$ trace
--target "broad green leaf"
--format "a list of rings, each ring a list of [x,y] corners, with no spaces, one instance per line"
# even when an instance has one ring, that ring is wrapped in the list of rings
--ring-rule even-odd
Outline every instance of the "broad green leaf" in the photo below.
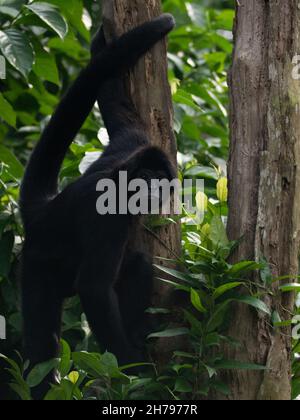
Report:
[[[229,244],[229,241],[227,236],[225,227],[220,216],[214,216],[211,221],[211,223],[210,238],[215,245],[220,246],[225,246]]]
[[[199,105],[197,105],[192,95],[189,93],[181,89],[178,89],[175,95],[173,95],[173,100],[177,103],[181,104],[186,105],[195,110],[196,111],[201,111],[201,109]]]
[[[234,300],[239,302],[244,303],[257,309],[269,315],[271,315],[271,312],[268,306],[262,301],[254,297],[250,296],[242,296]]]
[[[244,370],[263,371],[267,370],[267,367],[260,365],[251,363],[247,363],[236,361],[222,360],[224,361],[217,362],[215,366],[218,369],[238,370]]]
[[[182,273],[174,269],[171,269],[163,266],[155,265],[154,265],[156,268],[171,276],[188,283],[193,282],[195,282],[193,278],[188,274]]]
[[[106,352],[101,357],[101,363],[107,367],[118,368],[118,362],[116,358],[112,353]]]
[[[190,382],[186,379],[182,377],[180,377],[176,380],[175,387],[175,391],[182,393],[188,393],[192,392],[193,388],[193,387]]]
[[[20,385],[22,384],[12,382],[14,383],[10,383],[10,388],[24,401],[30,401],[31,399],[30,389],[26,383],[25,386]],[[0,11],[1,13],[1,9]]]
[[[213,298],[216,299],[223,295],[224,294],[228,291],[238,287],[242,285],[244,283],[240,282],[230,282],[232,283],[228,283],[221,286],[216,289],[213,295]]]
[[[230,276],[234,276],[238,275],[243,272],[252,271],[260,269],[262,266],[262,264],[257,263],[253,261],[243,261],[241,262],[240,262],[231,267],[228,271],[228,275]]]
[[[185,310],[184,311],[185,319],[188,321],[193,331],[194,332],[200,335],[200,333],[201,335],[203,330],[201,322],[192,314],[189,311]]]
[[[283,292],[300,292],[300,284],[296,283],[289,283],[291,284],[286,284],[280,287],[279,289]]]
[[[0,30],[0,48],[4,56],[12,66],[18,70],[26,79],[32,68],[34,61],[34,53],[31,45],[25,33],[15,29]]]
[[[36,15],[52,29],[63,39],[66,35],[68,31],[68,26],[66,21],[61,14],[57,8],[51,4],[44,2],[36,2],[25,6]]]
[[[85,371],[94,378],[105,376],[107,377],[119,379],[124,382],[128,381],[128,377],[119,371],[118,364],[115,356],[109,353],[106,353],[102,355],[95,353],[80,352],[72,353],[72,358],[74,363],[81,369]]]
[[[10,103],[6,100],[2,94],[0,92],[0,118],[1,118],[11,126],[15,128],[16,126],[16,121],[17,115]]]
[[[33,388],[40,384],[47,376],[53,369],[57,368],[59,364],[59,360],[57,359],[52,359],[52,360],[36,365],[31,371],[28,376],[26,382],[30,388]]]
[[[189,334],[189,330],[186,328],[176,328],[172,329],[168,329],[160,332],[150,334],[148,337],[149,338],[169,338],[178,336],[185,335]]]
[[[27,1],[25,0],[0,0],[0,14],[4,14],[13,17],[11,18],[16,18],[25,2]]]
[[[61,340],[60,344],[61,348],[60,353],[60,361],[59,368],[58,368],[62,378],[64,378],[69,373],[71,365],[71,350],[68,344],[65,340]]]
[[[272,314],[272,321],[273,325],[277,326],[277,325],[281,323],[282,321],[281,317],[278,311],[274,311]]]
[[[224,29],[230,31],[232,30],[234,17],[235,14],[233,10],[225,9],[219,13],[216,19],[216,23],[214,26],[215,28],[220,29]]]
[[[4,146],[0,145],[0,153],[1,161],[5,163],[9,168],[9,171],[11,175],[18,179],[22,178],[24,173],[24,169],[22,165],[10,150]]]
[[[206,308],[202,304],[200,296],[198,292],[192,288],[191,290],[190,297],[192,305],[201,313],[205,313],[207,312]]]
[[[81,369],[85,371],[93,377],[97,378],[103,375],[103,370],[101,362],[101,356],[98,354],[83,352],[74,352],[76,353],[72,353],[72,358],[74,363]]]
[[[50,391],[47,394],[44,399],[46,401],[65,401],[66,399],[66,397],[65,390],[59,387],[55,386],[56,387],[52,387]]]
[[[82,0],[68,0],[64,2],[60,0],[49,0],[46,2],[56,6],[61,10],[67,21],[73,28],[74,30],[78,31],[83,38],[88,42],[90,42],[90,31],[86,27],[82,19],[83,15],[83,4]]]
[[[34,73],[40,78],[47,81],[51,82],[57,85],[61,84],[60,83],[59,75],[56,63],[55,56],[48,53],[42,49],[38,49],[36,52],[36,59],[33,68]]]
[[[226,301],[219,305],[217,305],[210,319],[207,324],[207,331],[209,332],[213,332],[217,330],[224,322],[225,320],[225,316],[228,310],[229,305],[234,301],[231,299]]]
[[[214,377],[216,374],[217,376],[217,370],[205,364],[204,365],[204,366],[208,373],[210,379]]]
[[[0,354],[0,358],[5,360],[7,364],[8,363],[11,366],[14,371],[18,373],[21,373],[20,369],[18,365],[14,360],[9,358],[3,354],[1,352]]]
[[[194,2],[186,2],[186,9],[189,16],[192,22],[200,27],[205,25],[206,18],[205,13],[205,9],[201,6],[203,5],[197,4],[195,0]]]
[[[215,180],[219,179],[215,169],[209,167],[201,166],[194,166],[190,168],[185,172],[185,176],[196,176],[202,179],[203,178],[207,178]]]

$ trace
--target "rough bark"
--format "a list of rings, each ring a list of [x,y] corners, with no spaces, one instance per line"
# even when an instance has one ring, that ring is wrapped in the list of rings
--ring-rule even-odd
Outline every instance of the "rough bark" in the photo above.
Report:
[[[230,158],[228,167],[230,183],[228,232],[231,239],[245,237],[234,256],[234,261],[265,258],[269,262],[274,276],[298,274],[298,263],[300,216],[299,206],[300,200],[300,117],[299,113],[300,83],[292,77],[293,57],[300,52],[300,25],[299,2],[295,0],[238,0],[236,8],[236,19],[234,31],[235,43],[232,68],[229,78],[231,102],[231,137]],[[243,344],[239,350],[226,349],[228,358],[267,365],[267,372],[240,372],[228,374],[227,378],[232,391],[231,399],[238,400],[289,400],[291,396],[291,347],[290,330],[273,330],[269,319],[244,306],[237,306],[235,310],[229,333]],[[290,319],[293,306],[293,296],[280,294],[276,285],[273,296],[265,299],[271,309],[279,312],[283,320]]]
[[[162,41],[149,52],[138,64],[128,77],[129,90],[137,109],[142,117],[152,144],[158,146],[168,153],[175,166],[177,158],[176,140],[173,129],[173,111],[171,94],[167,72],[167,53],[166,42]],[[113,33],[120,35],[132,28],[161,14],[161,0],[103,0],[103,21],[105,33],[109,39]],[[138,249],[143,250],[158,258],[155,263],[165,265],[164,258],[173,259],[180,254],[180,226],[172,224],[155,231],[155,236],[145,230],[137,237]],[[171,288],[156,280],[155,290],[153,298],[153,306],[162,307],[169,305]],[[165,355],[168,347],[165,342],[163,346],[157,346],[158,362],[163,362],[163,353]]]

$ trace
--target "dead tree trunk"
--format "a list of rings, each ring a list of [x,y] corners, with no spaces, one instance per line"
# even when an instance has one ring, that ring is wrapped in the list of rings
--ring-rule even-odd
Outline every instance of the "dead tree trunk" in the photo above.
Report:
[[[138,64],[128,77],[129,90],[136,107],[143,119],[152,143],[166,151],[175,165],[177,153],[175,136],[173,130],[173,111],[171,93],[168,81],[167,70],[167,55],[166,42],[164,41],[153,48]],[[112,33],[120,35],[132,28],[161,14],[161,0],[103,0],[103,23],[106,36],[110,38]],[[156,257],[173,259],[180,254],[180,226],[172,224],[155,231],[155,236],[145,230],[138,239],[138,248],[147,252]],[[157,280],[153,300],[153,305],[160,307],[168,304],[170,293],[170,288]],[[163,355],[167,350],[165,344],[158,352],[158,362],[163,361]],[[163,259],[154,260],[158,264],[165,264]]]
[[[265,258],[270,265],[274,276],[298,273],[299,234],[300,224],[300,116],[299,112],[300,94],[300,85],[293,75],[293,59],[300,51],[300,25],[299,2],[295,0],[280,1],[276,0],[239,0],[236,7],[235,42],[232,70],[229,78],[231,99],[231,142],[229,166],[230,189],[229,200],[230,213],[228,231],[231,239],[245,238],[234,256],[234,261]],[[267,372],[238,372],[227,376],[232,392],[231,398],[235,400],[289,400],[291,396],[291,333],[289,329],[279,331],[272,328],[269,319],[244,306],[235,309],[229,333],[243,344],[240,350],[228,350],[228,358],[267,365]],[[283,320],[290,319],[293,308],[293,296],[279,294],[277,285],[274,289],[274,296],[265,299],[272,311],[278,311]]]

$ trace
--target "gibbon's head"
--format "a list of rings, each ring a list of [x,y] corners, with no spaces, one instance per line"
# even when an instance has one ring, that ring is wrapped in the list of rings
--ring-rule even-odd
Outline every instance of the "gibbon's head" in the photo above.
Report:
[[[176,171],[167,154],[157,147],[145,147],[136,153],[127,161],[122,170],[126,170],[128,175],[128,185],[131,181],[142,180],[144,185],[148,186],[141,191],[141,195],[148,200],[148,207],[154,209],[154,207],[161,208],[171,197],[175,191],[176,185],[177,175]]]

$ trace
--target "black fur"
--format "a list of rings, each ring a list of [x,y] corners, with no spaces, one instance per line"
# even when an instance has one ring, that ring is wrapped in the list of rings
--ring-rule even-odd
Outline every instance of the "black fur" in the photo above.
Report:
[[[92,44],[92,58],[87,68],[83,70],[60,104],[32,154],[22,185],[20,202],[26,237],[23,253],[23,285],[22,289],[25,357],[34,365],[58,356],[59,347],[61,315],[64,299],[78,292],[91,327],[101,345],[116,355],[121,365],[143,360],[138,337],[139,331],[143,329],[144,313],[149,303],[153,273],[151,259],[131,249],[128,244],[136,218],[129,215],[115,215],[99,216],[96,211],[96,202],[99,194],[96,190],[96,184],[102,178],[116,179],[120,170],[128,170],[130,180],[137,177],[174,179],[175,173],[166,155],[158,149],[151,147],[138,114],[125,92],[121,76],[145,53],[174,27],[174,19],[169,15],[162,16],[131,31],[107,46],[101,30]],[[97,99],[110,137],[110,143],[100,159],[80,178],[59,194],[57,188],[59,171],[67,150],[92,108]],[[39,398],[48,387],[46,382],[35,394]],[[55,381],[53,372],[45,381]]]

